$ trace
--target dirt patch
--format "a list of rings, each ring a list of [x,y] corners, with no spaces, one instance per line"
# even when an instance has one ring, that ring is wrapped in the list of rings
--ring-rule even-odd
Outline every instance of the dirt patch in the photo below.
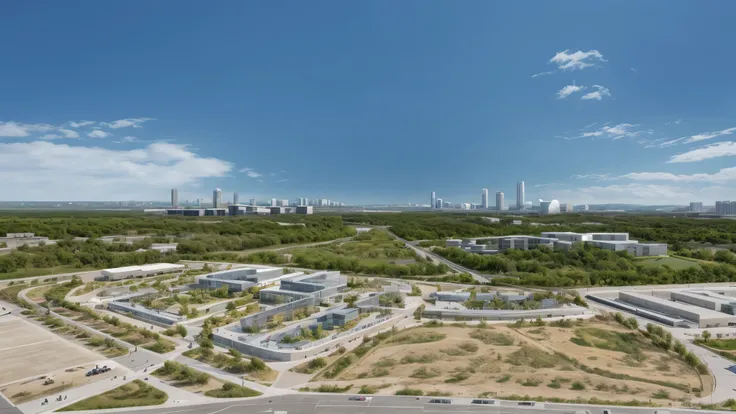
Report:
[[[113,369],[105,373],[87,377],[86,374],[91,369],[95,368],[96,364],[85,364],[53,372],[26,380],[20,381],[1,387],[0,390],[13,404],[19,404],[36,399],[59,394],[65,390],[110,378],[117,375],[122,375],[122,370],[118,368]]]
[[[392,394],[404,388],[418,389],[430,394],[440,392],[460,397],[493,396],[524,396],[569,399],[582,398],[615,401],[648,400],[668,394],[668,400],[675,403],[697,397],[701,387],[699,375],[675,355],[651,346],[641,334],[598,321],[591,321],[569,327],[535,326],[516,328],[496,325],[491,329],[468,327],[423,327],[401,334],[383,342],[361,356],[350,355],[352,362],[330,381],[320,376],[317,384],[344,386],[351,384],[357,387],[373,387],[381,394]],[[433,338],[433,342],[416,342],[408,338]]]
[[[0,371],[0,385],[36,376],[44,375],[73,366],[81,366],[103,358],[93,352],[68,342],[36,325],[22,319],[12,316],[7,316],[0,320],[0,359],[2,367]]]

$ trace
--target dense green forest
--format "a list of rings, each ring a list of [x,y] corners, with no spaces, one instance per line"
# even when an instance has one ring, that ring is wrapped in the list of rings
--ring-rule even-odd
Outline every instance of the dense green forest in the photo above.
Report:
[[[624,252],[615,252],[601,249],[581,243],[568,252],[550,250],[546,248],[525,251],[513,249],[494,255],[480,255],[466,252],[458,248],[435,248],[434,252],[454,262],[472,269],[493,274],[507,276],[492,278],[493,283],[504,284],[555,287],[590,286],[612,286],[719,282],[736,281],[736,266],[732,265],[735,255],[730,252],[719,256],[720,262],[700,262],[689,268],[674,269],[666,265],[648,266]]]
[[[393,214],[374,214],[354,213],[341,215],[345,222],[387,226],[397,235],[408,240],[429,240],[459,237],[499,236],[516,234],[537,235],[544,231],[607,232],[628,232],[632,239],[643,241],[653,241],[669,243],[677,250],[684,244],[692,241],[701,243],[726,244],[736,243],[736,220],[722,219],[702,219],[656,215],[612,214],[567,214],[547,216],[501,217],[501,223],[494,223],[482,217],[490,214],[475,213],[461,214],[456,213],[406,212]],[[513,219],[522,220],[522,225],[511,225]],[[538,223],[543,225],[533,227],[530,223]]]
[[[287,252],[292,255],[291,263],[300,267],[335,270],[361,274],[371,274],[397,277],[427,275],[440,275],[449,272],[449,267],[444,264],[435,265],[431,262],[416,255],[414,251],[408,248],[384,231],[380,230],[372,230],[356,236],[352,241],[341,243],[334,243],[324,246],[305,248],[296,248]],[[287,262],[282,254],[270,254],[263,252],[249,255],[245,260],[249,263],[264,263],[279,264]]]
[[[285,244],[326,241],[355,235],[355,229],[344,225],[341,218],[336,216],[288,217],[278,217],[279,222],[289,221],[304,224],[291,226],[279,225],[275,218],[227,218],[216,222],[176,218],[148,217],[137,215],[118,216],[109,214],[99,215],[92,213],[88,217],[73,215],[68,217],[46,216],[19,217],[15,216],[0,216],[0,234],[8,232],[31,232],[54,239],[59,239],[58,243],[35,247],[23,246],[12,253],[0,256],[0,279],[25,276],[13,273],[29,269],[47,269],[61,266],[69,272],[73,269],[102,268],[161,262],[174,262],[184,259],[194,260],[207,259],[210,252],[235,251]],[[155,241],[174,241],[179,243],[176,253],[163,254],[156,251],[135,252],[141,248],[147,248]],[[104,242],[94,238],[102,235],[152,235],[152,237],[132,243]],[[93,237],[86,241],[73,240],[74,236]]]

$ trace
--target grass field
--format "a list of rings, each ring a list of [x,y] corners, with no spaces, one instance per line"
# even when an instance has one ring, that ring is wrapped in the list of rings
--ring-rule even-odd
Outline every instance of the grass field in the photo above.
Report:
[[[646,267],[654,267],[659,266],[666,265],[676,270],[690,268],[695,267],[699,268],[701,266],[695,261],[694,261],[673,257],[646,257],[642,258],[636,258],[635,262],[642,265]]]
[[[151,386],[140,380],[136,380],[107,392],[82,400],[63,408],[57,411],[70,411],[97,410],[117,408],[159,405],[164,403],[168,398],[166,393],[158,389]]]
[[[674,354],[653,346],[650,340],[637,331],[626,329],[616,324],[599,321],[589,321],[563,326],[501,326],[471,327],[448,325],[417,328],[395,334],[379,341],[367,341],[355,350],[327,363],[313,378],[315,385],[309,388],[351,386],[353,391],[365,388],[384,395],[402,394],[408,389],[428,395],[452,395],[462,397],[493,396],[497,397],[524,396],[535,398],[573,400],[579,397],[588,400],[609,401],[613,404],[628,404],[635,400],[642,404],[667,393],[673,403],[684,402],[701,394],[701,387],[710,390],[711,377],[703,376],[704,386],[698,373]]]
[[[169,382],[170,380],[170,385],[198,394],[203,394],[215,398],[233,398],[252,397],[262,395],[259,392],[243,386],[221,380],[210,375],[194,369],[185,365],[171,361],[165,361],[164,366],[156,370],[151,374]]]

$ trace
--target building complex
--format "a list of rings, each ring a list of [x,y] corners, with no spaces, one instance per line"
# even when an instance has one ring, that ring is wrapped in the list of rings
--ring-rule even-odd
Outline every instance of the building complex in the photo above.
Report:
[[[602,249],[616,251],[627,251],[630,255],[638,257],[647,256],[662,256],[667,254],[667,244],[661,243],[641,243],[635,240],[631,240],[628,233],[586,233],[564,232],[542,232],[540,236],[518,235],[470,239],[448,239],[445,245],[449,247],[458,247],[468,252],[482,254],[493,254],[510,249],[530,250],[544,246],[548,248],[567,251],[576,243],[586,243]]]

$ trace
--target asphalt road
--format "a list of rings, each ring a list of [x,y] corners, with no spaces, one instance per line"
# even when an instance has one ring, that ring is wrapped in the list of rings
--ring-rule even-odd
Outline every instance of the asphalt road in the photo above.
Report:
[[[255,413],[292,414],[345,414],[409,414],[432,413],[483,413],[506,414],[538,414],[547,413],[572,414],[586,410],[593,414],[601,414],[604,409],[610,409],[613,414],[654,414],[656,408],[616,407],[552,404],[546,404],[533,407],[524,407],[512,402],[505,402],[495,406],[479,406],[470,404],[470,399],[453,399],[453,404],[441,404],[429,403],[430,397],[418,397],[373,396],[366,402],[349,401],[349,395],[321,394],[323,395],[301,394],[259,399],[244,401],[245,400],[194,406],[171,406],[148,410],[117,411],[117,413],[158,414],[183,413],[196,414],[232,414]],[[665,408],[672,414],[683,414],[713,412],[701,410]]]

